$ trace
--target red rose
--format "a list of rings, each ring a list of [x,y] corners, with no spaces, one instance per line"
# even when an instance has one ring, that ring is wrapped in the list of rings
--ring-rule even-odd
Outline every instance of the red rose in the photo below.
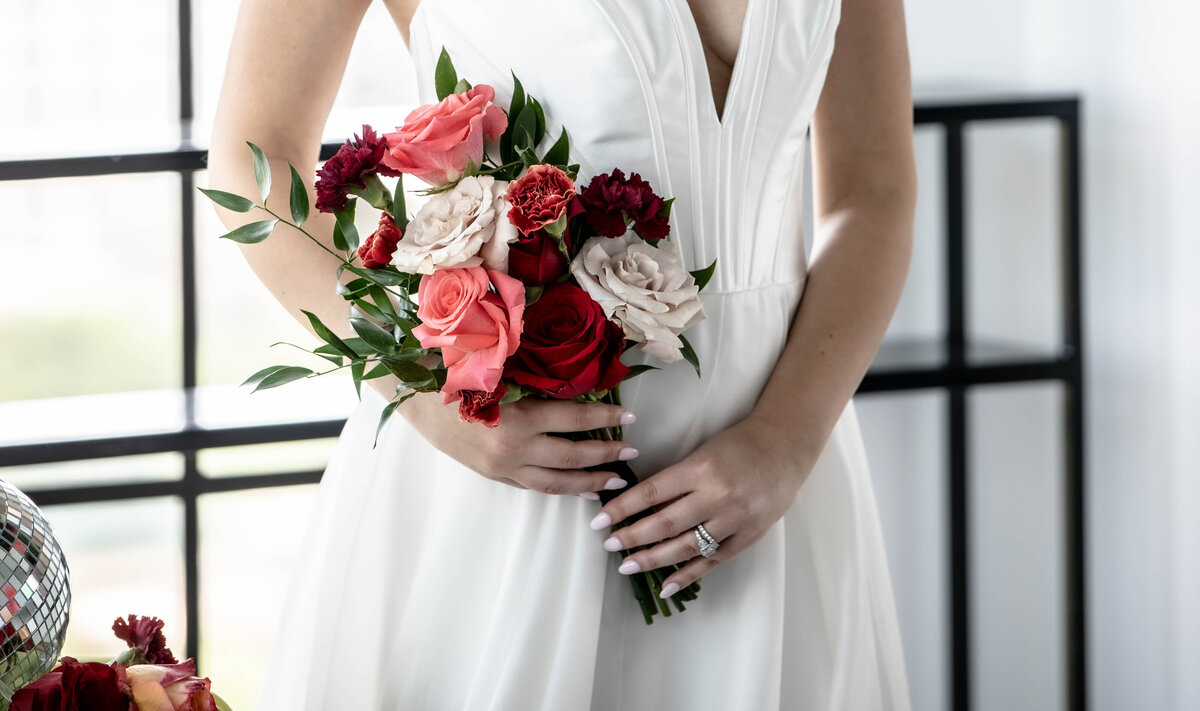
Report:
[[[385,267],[389,264],[398,244],[402,237],[402,233],[389,214],[385,211],[381,215],[377,229],[359,246],[357,253],[364,268],[373,269],[379,269]]]
[[[667,217],[660,215],[666,204],[636,172],[627,177],[620,169],[614,169],[612,173],[595,176],[578,196],[586,215],[587,222],[597,234],[609,237],[622,236],[627,230],[627,220],[632,220],[634,228],[645,240],[656,240],[664,238],[669,234],[669,223]]]
[[[556,221],[565,214],[574,201],[576,193],[575,184],[564,171],[554,165],[538,164],[530,167],[524,175],[510,184],[504,197],[512,207],[508,214],[509,221],[525,235]]]
[[[388,150],[385,141],[375,133],[369,125],[364,125],[362,139],[356,135],[345,143],[318,171],[315,185],[317,209],[322,212],[332,212],[342,210],[346,205],[349,191],[366,188],[365,177],[371,173],[394,177],[400,173],[380,163]]]
[[[99,662],[81,663],[70,657],[63,657],[55,669],[17,691],[11,700],[10,711],[64,711],[87,708],[91,711],[128,711],[130,704],[125,669],[119,665],[114,667]]]
[[[628,373],[630,369],[619,361],[625,342],[621,328],[606,318],[601,306],[579,287],[569,282],[548,287],[537,302],[527,307],[520,348],[506,362],[504,376],[555,399],[571,399],[590,392],[613,389]]]
[[[498,424],[500,419],[500,402],[507,392],[507,386],[500,382],[494,391],[488,392],[473,390],[464,390],[460,392],[461,397],[459,407],[459,413],[462,420],[474,423],[481,423],[491,428],[495,428]]]
[[[531,234],[523,236],[509,246],[509,260],[508,273],[529,286],[541,286],[555,282],[567,272],[567,258],[560,247],[557,239],[543,230],[537,230]]]

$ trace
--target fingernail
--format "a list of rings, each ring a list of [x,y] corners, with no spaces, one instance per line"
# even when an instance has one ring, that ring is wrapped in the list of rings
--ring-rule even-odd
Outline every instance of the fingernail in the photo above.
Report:
[[[603,546],[607,551],[614,552],[621,550],[623,547],[621,543],[614,535],[604,541]]]
[[[640,572],[640,566],[635,560],[627,560],[618,567],[618,572],[625,575],[628,575]]]
[[[605,484],[605,490],[611,490],[620,489],[627,486],[627,482],[623,479],[619,477],[612,477]]]
[[[579,496],[585,499],[592,500],[599,500],[599,495],[595,492],[587,491],[579,494]]]
[[[677,583],[672,582],[664,586],[659,597],[665,599],[670,597],[679,591],[680,587]]]
[[[639,456],[639,451],[631,447],[625,447],[618,453],[618,460],[623,461],[631,460]]]
[[[609,514],[605,512],[601,512],[591,521],[590,526],[593,530],[598,530],[610,526],[612,522],[612,520]]]
[[[636,415],[629,411],[623,411],[619,418],[619,423],[622,425],[628,425],[634,423],[636,420]]]

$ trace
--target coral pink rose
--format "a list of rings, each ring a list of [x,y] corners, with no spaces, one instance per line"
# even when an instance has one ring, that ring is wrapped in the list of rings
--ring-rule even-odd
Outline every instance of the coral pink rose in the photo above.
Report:
[[[385,166],[416,177],[432,185],[441,185],[457,179],[463,174],[470,160],[477,166],[481,163],[484,151],[484,141],[494,141],[502,135],[508,124],[508,119],[502,108],[492,103],[496,93],[490,85],[480,84],[460,94],[451,94],[437,104],[424,105],[412,111],[397,130],[384,136],[389,149],[380,162]]]
[[[500,272],[479,267],[458,269],[441,269],[422,279],[418,291],[419,305],[417,315],[424,322],[412,330],[424,348],[440,347],[447,370],[447,378],[442,390],[446,403],[453,401],[461,390],[493,392],[499,383],[506,358],[515,352],[520,344],[525,304],[525,291],[522,283]],[[497,292],[490,291],[493,284]]]
[[[211,692],[209,679],[194,677],[195,665],[189,660],[183,663],[172,665],[136,665],[125,668],[125,673],[133,700],[138,711],[216,711],[217,707]]]

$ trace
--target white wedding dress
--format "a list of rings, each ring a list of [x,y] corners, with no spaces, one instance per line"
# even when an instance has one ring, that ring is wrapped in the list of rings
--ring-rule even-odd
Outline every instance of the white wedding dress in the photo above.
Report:
[[[853,402],[845,408],[820,459],[785,516],[751,548],[705,577],[699,597],[682,613],[645,625],[626,578],[615,571],[619,557],[600,546],[607,533],[588,528],[598,504],[575,496],[552,496],[499,484],[473,473],[435,449],[398,416],[371,447],[382,399],[365,387],[363,403],[348,423],[322,483],[298,570],[287,597],[259,708],[265,710],[713,711],[907,709],[909,702],[898,624],[872,486]],[[684,362],[638,377],[622,389],[623,402],[639,419],[625,435],[642,454],[633,467],[643,478],[675,461],[750,411],[783,346],[807,276],[800,218],[806,133],[832,53],[841,0],[750,0],[723,119],[715,112],[701,40],[686,0],[422,0],[410,28],[420,99],[434,102],[433,67],[444,45],[463,79],[493,85],[503,107],[511,96],[510,68],[545,106],[550,138],[566,125],[582,183],[615,167],[639,173],[674,202],[671,234],[690,269],[718,260],[717,273],[702,295],[709,318],[687,332],[701,359],[703,379]]]

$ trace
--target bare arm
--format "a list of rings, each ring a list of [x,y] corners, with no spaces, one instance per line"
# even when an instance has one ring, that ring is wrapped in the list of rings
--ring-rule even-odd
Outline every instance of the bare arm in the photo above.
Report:
[[[259,145],[269,159],[277,186],[266,205],[279,215],[288,215],[287,164],[291,163],[308,183],[312,203],[312,182],[319,153],[321,134],[337,92],[354,39],[371,0],[244,0],[241,6],[221,94],[209,157],[210,187],[252,197],[257,194],[246,140]],[[435,446],[482,475],[507,484],[549,493],[590,495],[610,484],[613,489],[625,484],[605,472],[584,472],[579,469],[637,455],[621,442],[573,442],[546,434],[629,424],[621,409],[611,405],[528,401],[505,405],[500,427],[492,429],[459,421],[456,408],[443,406],[438,394],[419,394],[397,410]],[[266,241],[243,247],[243,253],[258,277],[291,314],[308,327],[301,308],[315,313],[332,329],[351,336],[346,302],[334,291],[335,258],[292,228],[280,225]],[[333,221],[331,216],[316,212],[303,227],[332,249]],[[406,28],[416,0],[391,0],[387,8],[401,28]],[[268,217],[260,211],[242,214],[219,210],[227,228]],[[369,381],[385,398],[391,398],[399,381],[390,376]]]

